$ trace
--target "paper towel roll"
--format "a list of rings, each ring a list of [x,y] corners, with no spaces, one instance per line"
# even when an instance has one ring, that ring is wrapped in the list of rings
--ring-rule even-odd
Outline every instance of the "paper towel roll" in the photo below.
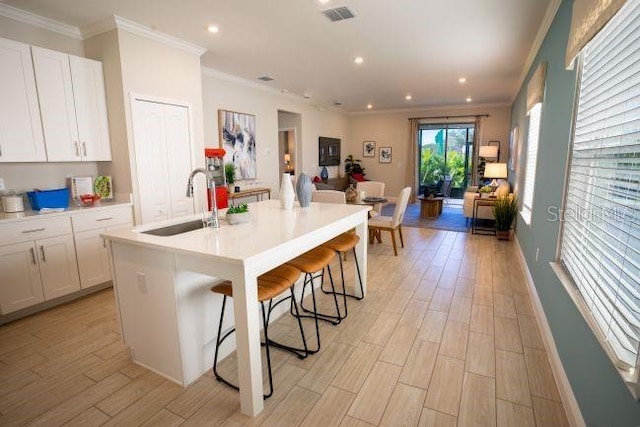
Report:
[[[22,196],[11,195],[13,196],[3,196],[2,199],[3,208],[4,212],[12,213],[13,212],[20,212],[24,211],[24,204]]]

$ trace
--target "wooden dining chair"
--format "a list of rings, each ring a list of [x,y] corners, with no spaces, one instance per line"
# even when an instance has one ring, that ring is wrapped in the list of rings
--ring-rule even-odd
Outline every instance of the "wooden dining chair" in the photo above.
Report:
[[[397,230],[400,238],[401,246],[404,247],[403,237],[401,224],[404,216],[411,191],[411,187],[406,187],[401,191],[396,204],[393,216],[377,216],[370,219],[369,220],[370,243],[373,243],[374,235],[378,234],[382,231],[389,231],[391,235],[394,252],[395,256],[398,256],[395,232]]]

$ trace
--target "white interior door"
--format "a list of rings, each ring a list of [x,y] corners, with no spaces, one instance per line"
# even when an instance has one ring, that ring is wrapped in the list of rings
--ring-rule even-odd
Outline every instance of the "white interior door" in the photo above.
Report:
[[[194,214],[193,198],[186,198],[186,189],[188,177],[192,169],[190,143],[189,112],[186,107],[166,104],[164,107],[164,119],[167,154],[169,160],[168,164],[169,170],[169,190],[171,198],[171,217],[177,217]]]
[[[133,102],[133,121],[135,148],[136,155],[141,224],[188,215],[194,213],[193,199],[186,197],[187,180],[192,168],[191,159],[191,142],[189,110],[186,106],[157,102],[136,98]]]

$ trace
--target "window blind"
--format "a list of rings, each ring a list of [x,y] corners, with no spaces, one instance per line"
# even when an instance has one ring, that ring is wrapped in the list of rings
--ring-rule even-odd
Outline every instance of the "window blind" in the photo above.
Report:
[[[560,258],[575,283],[621,368],[636,368],[638,359],[640,328],[640,1],[629,1],[609,23],[587,46],[583,52],[583,61],[572,151],[567,187]]]
[[[533,207],[534,192],[537,164],[537,157],[539,141],[539,135],[542,104],[537,102],[531,109],[529,113],[529,125],[527,141],[527,153],[525,169],[522,214],[526,223],[530,225],[531,219],[531,214]]]

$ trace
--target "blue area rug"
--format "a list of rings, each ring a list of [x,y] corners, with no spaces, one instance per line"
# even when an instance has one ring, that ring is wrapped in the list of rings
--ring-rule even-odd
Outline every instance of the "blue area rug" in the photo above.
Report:
[[[402,224],[402,225],[408,227],[439,229],[443,230],[465,232],[469,231],[469,228],[461,206],[450,206],[445,203],[443,207],[443,212],[439,217],[432,219],[426,219],[420,218],[420,204],[408,204]],[[388,204],[382,208],[382,215],[388,216],[392,216],[395,208],[395,204]]]

